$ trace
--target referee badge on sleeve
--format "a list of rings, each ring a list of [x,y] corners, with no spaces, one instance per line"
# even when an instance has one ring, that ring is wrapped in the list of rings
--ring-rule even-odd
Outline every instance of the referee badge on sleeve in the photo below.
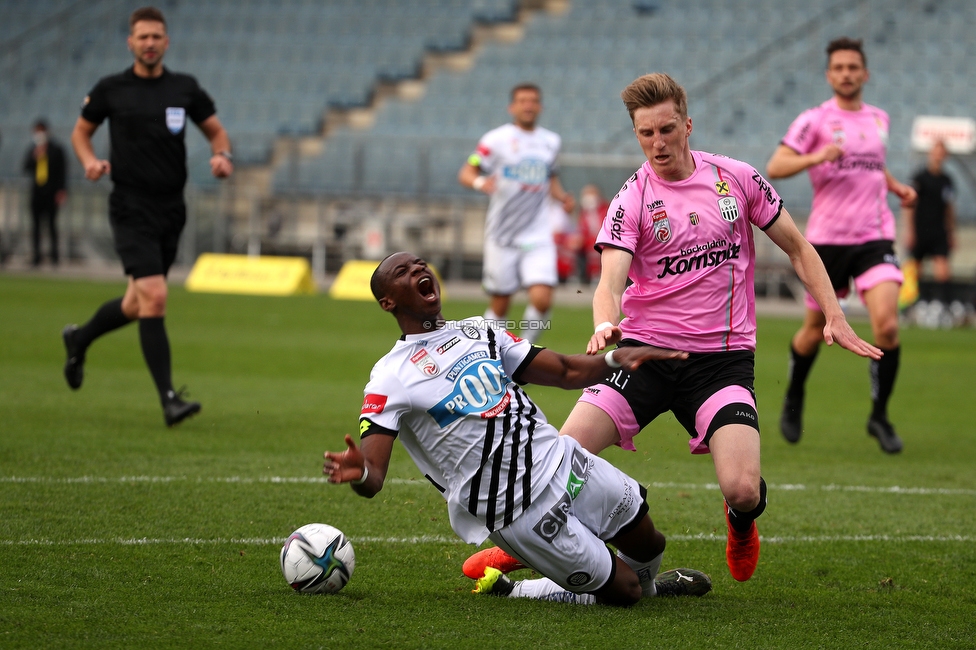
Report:
[[[185,108],[179,107],[166,107],[166,125],[169,131],[174,135],[179,133],[184,129],[186,117],[186,112]]]

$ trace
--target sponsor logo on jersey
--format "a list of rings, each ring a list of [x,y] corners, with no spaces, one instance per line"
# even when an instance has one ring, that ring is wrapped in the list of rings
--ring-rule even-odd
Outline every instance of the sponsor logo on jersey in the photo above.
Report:
[[[898,258],[893,254],[888,253],[883,256],[883,262],[896,266],[894,267],[899,267]]]
[[[511,381],[505,373],[500,360],[490,359],[483,359],[464,368],[457,377],[453,388],[448,395],[428,410],[428,414],[443,428],[463,417],[475,415],[485,419],[495,417],[504,411],[511,399],[507,388]]]
[[[876,159],[872,154],[848,154],[838,159],[834,163],[839,170],[872,171],[885,171],[886,165],[884,161]]]
[[[656,239],[663,244],[671,240],[672,234],[670,223],[666,211],[662,211],[652,214],[652,227]]]
[[[165,113],[165,121],[168,129],[173,135],[180,133],[184,128],[186,120],[186,110],[182,107],[167,107]]]
[[[806,138],[809,133],[811,126],[811,122],[806,122],[796,137],[797,143],[802,143]]]
[[[623,222],[625,215],[625,213],[622,206],[618,206],[614,214],[611,218],[610,233],[613,240],[621,241],[621,237]]]
[[[540,186],[549,178],[549,167],[544,161],[536,159],[525,159],[513,165],[508,165],[503,168],[502,173],[505,178],[530,186]]]
[[[839,146],[842,146],[846,140],[846,136],[845,132],[843,128],[840,124],[835,124],[831,126],[832,138],[833,143]]]
[[[443,344],[437,347],[436,350],[439,354],[443,355],[447,351],[460,342],[459,338],[455,336]]]
[[[626,482],[624,485],[625,491],[624,495],[621,499],[617,506],[610,514],[607,518],[612,519],[621,514],[630,511],[635,501],[635,496],[630,482]]]
[[[599,388],[592,387],[588,387],[583,390],[584,393],[592,394],[590,395],[598,396],[601,392]]]
[[[767,202],[771,205],[775,205],[777,198],[768,182],[757,172],[755,172],[752,177],[752,178],[759,187],[760,192],[764,195]]]
[[[647,205],[647,211],[651,212],[659,208],[664,208],[664,201],[659,199]]]
[[[533,529],[542,539],[551,544],[562,528],[568,520],[568,515],[572,505],[569,495],[564,493],[559,500],[536,524]]]
[[[486,351],[476,351],[465,356],[456,362],[445,376],[448,381],[454,381],[462,370],[472,363],[480,359],[487,359],[489,355]]]
[[[727,196],[718,200],[718,203],[723,219],[730,223],[735,221],[739,215],[736,198],[732,196]]]
[[[711,267],[716,267],[730,260],[738,259],[741,246],[734,243],[724,248],[707,250],[691,257],[682,255],[661,257],[657,263],[663,267],[657,276],[658,280],[669,275],[675,276]]]
[[[571,461],[571,470],[566,489],[572,500],[575,500],[587,481],[591,466],[591,461],[578,449],[574,449]]]
[[[688,215],[690,223],[694,226],[697,226],[700,221],[699,216],[697,212],[692,212]]]
[[[381,413],[384,409],[388,399],[388,396],[377,394],[366,394],[364,400],[361,411],[361,414],[376,414]]]
[[[438,366],[429,353],[425,348],[422,348],[411,357],[410,360],[424,375],[432,377],[437,375],[439,371]]]
[[[719,195],[728,195],[730,191],[729,185],[728,181],[721,180],[714,183],[716,191]]]

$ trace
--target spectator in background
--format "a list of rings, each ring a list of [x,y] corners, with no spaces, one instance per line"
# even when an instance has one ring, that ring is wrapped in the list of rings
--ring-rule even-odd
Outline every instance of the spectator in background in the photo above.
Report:
[[[577,278],[577,259],[580,253],[581,239],[573,215],[567,212],[561,202],[556,201],[550,197],[547,201],[546,209],[551,227],[557,253],[557,273],[560,284],[565,283],[572,278]]]
[[[925,258],[931,258],[933,263],[933,273],[939,288],[934,296],[922,296],[929,300],[933,299],[945,304],[949,303],[948,284],[950,278],[949,253],[954,247],[955,210],[954,205],[954,187],[952,179],[943,171],[943,164],[948,154],[944,143],[940,140],[934,143],[928,154],[927,164],[913,176],[912,184],[918,195],[917,205],[903,208],[905,223],[905,247],[916,264],[920,267]]]
[[[589,183],[581,189],[580,200],[580,210],[578,228],[581,241],[581,249],[579,254],[582,279],[583,283],[590,283],[600,275],[601,257],[599,252],[595,249],[597,237],[602,227],[609,205],[598,186]]]
[[[59,264],[59,255],[57,221],[57,211],[66,199],[66,158],[63,147],[50,138],[48,123],[42,117],[34,123],[32,136],[33,144],[26,153],[23,166],[24,171],[31,179],[31,194],[30,205],[32,217],[32,266],[40,266],[42,259],[41,230],[47,228],[50,239],[50,260],[53,265]]]

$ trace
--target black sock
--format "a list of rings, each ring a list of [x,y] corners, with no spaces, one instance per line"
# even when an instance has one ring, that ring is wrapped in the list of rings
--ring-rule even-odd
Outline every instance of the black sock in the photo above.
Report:
[[[869,365],[871,384],[871,393],[873,404],[871,418],[880,420],[887,421],[887,404],[893,390],[899,365],[900,346],[887,350],[883,350],[884,356],[878,361],[872,360]]]
[[[729,520],[733,528],[737,531],[743,533],[748,532],[751,526],[752,522],[760,516],[766,508],[767,498],[767,488],[764,479],[760,476],[760,498],[759,503],[753,510],[744,513],[733,508],[726,503],[729,511]]]
[[[105,303],[98,309],[90,320],[77,330],[75,340],[86,349],[97,338],[132,322],[122,311],[122,298],[116,298]]]
[[[790,350],[789,379],[789,383],[786,395],[787,399],[796,400],[803,400],[805,392],[805,382],[819,351],[819,345],[810,356],[802,356],[795,350],[791,343]]]
[[[161,400],[165,400],[172,393],[170,348],[165,328],[163,317],[139,318],[139,328],[141,348],[146,362],[157,388]]]

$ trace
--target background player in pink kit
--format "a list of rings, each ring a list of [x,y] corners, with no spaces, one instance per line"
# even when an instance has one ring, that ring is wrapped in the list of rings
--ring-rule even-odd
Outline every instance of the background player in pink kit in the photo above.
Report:
[[[887,418],[887,403],[892,392],[899,364],[898,293],[903,278],[894,251],[895,219],[887,204],[887,192],[895,193],[906,207],[915,203],[916,190],[896,180],[885,165],[889,120],[887,113],[862,101],[862,90],[869,77],[861,41],[841,37],[828,44],[826,77],[835,96],[819,106],[805,111],[796,119],[768,163],[767,172],[771,178],[785,178],[807,169],[815,195],[805,235],[822,258],[837,296],[846,296],[851,278],[869,313],[875,343],[885,354],[869,363],[873,406],[866,428],[886,453],[898,453],[903,445]],[[801,436],[805,381],[818,352],[825,319],[824,302],[808,294],[805,321],[792,339],[789,383],[781,417],[781,431],[788,442],[796,443]]]
[[[669,409],[691,435],[691,453],[710,453],[725,501],[728,530],[727,561],[732,576],[740,582],[751,578],[759,558],[759,539],[755,521],[765,508],[765,484],[760,474],[760,435],[754,390],[755,312],[753,277],[754,257],[753,224],[759,227],[788,255],[802,282],[824,306],[826,322],[821,334],[829,345],[835,342],[862,356],[878,357],[880,351],[858,338],[846,321],[817,253],[799,232],[774,189],[749,165],[726,157],[690,150],[689,140],[692,130],[685,90],[666,74],[654,73],[637,79],[621,93],[647,161],[626,183],[612,202],[597,243],[602,255],[602,275],[593,300],[594,333],[586,349],[592,355],[617,342],[620,347],[653,345],[689,351],[686,360],[649,361],[633,372],[621,368],[608,374],[603,381],[586,389],[561,430],[594,454],[614,444],[633,451],[633,437],[656,417]],[[497,550],[481,551],[487,561],[497,560]]]

